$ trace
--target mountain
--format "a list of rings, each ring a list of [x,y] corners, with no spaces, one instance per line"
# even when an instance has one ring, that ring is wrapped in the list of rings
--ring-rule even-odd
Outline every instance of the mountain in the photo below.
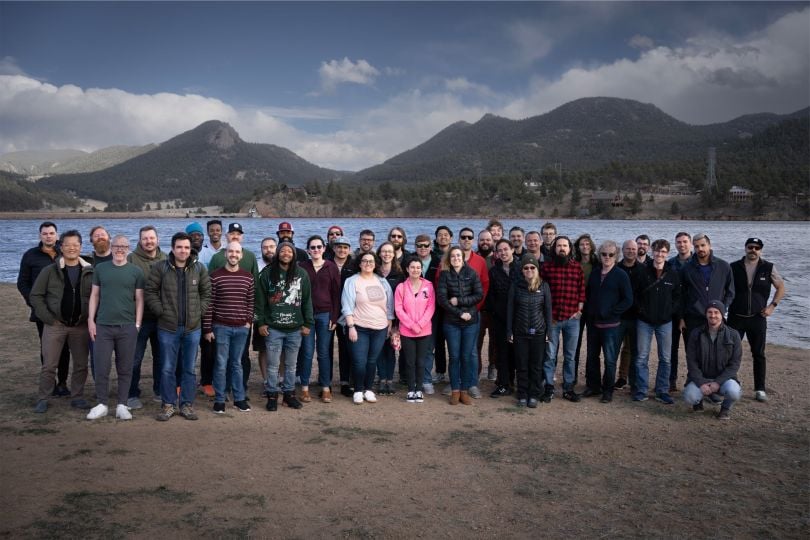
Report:
[[[186,206],[230,205],[240,203],[268,187],[271,182],[293,186],[315,181],[324,183],[348,174],[319,167],[306,161],[287,149],[269,144],[256,144],[244,142],[229,124],[214,120],[206,122],[161,144],[151,150],[124,162],[97,172],[57,175],[42,179],[39,184],[49,188],[67,190],[80,197],[104,200],[115,210],[139,210],[147,201],[182,200]]]
[[[74,208],[80,203],[77,199],[63,192],[54,192],[40,188],[37,184],[27,180],[24,176],[5,171],[0,171],[0,212],[13,211],[38,210],[45,208]]]
[[[27,176],[37,176],[47,174],[54,168],[62,165],[66,163],[89,155],[81,150],[65,149],[59,149],[57,150],[31,150],[12,152],[4,154],[0,157],[0,171],[4,171]]]
[[[533,173],[561,163],[565,170],[593,169],[614,162],[642,163],[705,159],[707,147],[724,145],[756,134],[789,118],[808,117],[808,108],[789,115],[763,114],[746,115],[725,123],[693,126],[671,117],[653,105],[625,99],[596,97],[575,100],[545,114],[521,120],[512,120],[488,114],[475,123],[458,122],[446,128],[427,141],[380,164],[358,172],[356,180],[376,181],[434,180],[505,174]]]

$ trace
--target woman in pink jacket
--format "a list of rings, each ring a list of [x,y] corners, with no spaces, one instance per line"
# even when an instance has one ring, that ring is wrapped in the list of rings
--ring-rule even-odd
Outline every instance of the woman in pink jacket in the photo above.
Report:
[[[399,323],[402,351],[408,386],[407,402],[412,403],[420,403],[424,401],[422,387],[423,383],[424,363],[431,333],[431,319],[435,310],[435,293],[431,283],[422,277],[422,261],[416,257],[412,257],[403,262],[409,278],[397,286],[394,296],[395,310]]]

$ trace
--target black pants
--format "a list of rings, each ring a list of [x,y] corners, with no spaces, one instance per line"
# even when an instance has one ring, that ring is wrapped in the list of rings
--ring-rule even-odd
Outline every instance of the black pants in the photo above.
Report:
[[[200,386],[213,385],[213,375],[216,352],[216,342],[210,342],[203,338],[200,338]]]
[[[728,325],[738,331],[741,339],[747,336],[753,359],[753,367],[755,391],[765,391],[766,365],[765,349],[767,326],[767,319],[761,315],[757,315],[750,317],[743,317],[730,315],[728,319]]]
[[[492,316],[490,325],[491,337],[495,343],[496,348],[497,370],[497,378],[496,385],[503,387],[510,388],[514,385],[516,373],[516,367],[514,345],[508,342],[506,332],[506,323]]]
[[[586,325],[586,319],[584,316],[580,318],[580,325],[575,354],[574,359],[575,363],[574,382],[575,387],[578,383],[578,377],[580,361],[580,355],[583,336]]]
[[[352,367],[351,350],[348,343],[347,331],[343,325],[337,325],[334,333],[332,339],[338,338],[339,379],[342,384],[351,384]],[[330,349],[333,348],[333,344],[330,344]]]
[[[426,336],[414,338],[401,336],[402,352],[400,356],[401,367],[404,365],[408,386],[409,392],[422,390],[424,374],[424,362],[430,340],[430,336]]]
[[[445,341],[443,327],[443,310],[437,308],[432,320],[432,330],[434,338],[434,369],[437,374],[445,374],[447,370],[446,342]]]
[[[670,386],[677,385],[679,362],[679,353],[680,341],[683,340],[683,347],[685,352],[688,338],[688,334],[686,330],[682,331],[680,329],[681,318],[673,318],[673,327],[671,345],[671,367],[669,380]]]
[[[517,399],[538,398],[542,393],[541,389],[544,382],[544,376],[543,365],[545,360],[546,346],[545,333],[532,336],[515,336],[513,341],[517,380]]]
[[[57,370],[57,384],[61,386],[66,386],[69,372],[70,356],[69,348],[66,341],[62,349]],[[41,344],[43,331],[44,327],[44,323],[38,320],[35,322],[40,342],[40,355],[41,365],[44,365],[44,358],[42,354],[42,348]]]

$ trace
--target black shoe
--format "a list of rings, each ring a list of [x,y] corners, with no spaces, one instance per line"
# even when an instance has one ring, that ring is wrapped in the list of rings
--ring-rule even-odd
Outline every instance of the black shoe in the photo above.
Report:
[[[340,388],[340,392],[343,396],[351,398],[353,397],[353,390],[350,386],[346,384],[342,384]]]
[[[627,384],[627,380],[623,378],[619,378],[614,385],[614,389],[619,390],[624,388]]]
[[[268,392],[268,400],[266,404],[266,410],[272,412],[277,411],[277,393]]]
[[[58,397],[65,397],[70,396],[70,391],[65,384],[57,384],[54,388],[52,395]]]
[[[84,399],[80,398],[77,398],[72,400],[70,404],[72,408],[83,410],[88,410],[92,408],[90,404]]]
[[[577,394],[572,390],[568,390],[563,393],[563,398],[570,401],[575,403],[580,401],[580,396]]]
[[[704,412],[704,407],[702,399],[701,401],[693,405],[693,409],[692,407],[693,412]]]
[[[535,398],[533,397],[528,399],[527,407],[532,408],[537,408],[538,404],[538,400]]]
[[[239,411],[244,412],[249,412],[251,409],[247,401],[248,400],[241,400],[239,401],[235,401],[234,403],[234,407],[238,409]]]
[[[542,403],[550,403],[553,398],[554,394],[554,386],[552,385],[545,385],[545,389],[544,393],[541,398]]]
[[[604,392],[602,395],[601,399],[601,403],[608,403],[612,402],[612,392]]]
[[[491,398],[499,398],[504,396],[508,396],[512,394],[512,391],[508,387],[502,386],[497,386],[490,395]]]
[[[584,392],[580,396],[586,398],[594,397],[598,397],[602,394],[601,390],[594,390],[590,388],[586,388]]]
[[[284,392],[283,397],[283,404],[291,408],[296,409],[301,409],[303,406],[301,402],[296,397],[294,392]]]
[[[213,406],[213,412],[217,414],[225,414],[225,406],[224,402],[220,403],[219,402],[215,402]]]

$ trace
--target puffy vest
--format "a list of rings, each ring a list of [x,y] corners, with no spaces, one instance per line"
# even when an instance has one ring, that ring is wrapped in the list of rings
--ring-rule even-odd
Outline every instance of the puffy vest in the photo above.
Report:
[[[730,314],[745,316],[751,316],[759,314],[767,305],[772,283],[771,279],[773,264],[761,259],[756,268],[750,288],[743,258],[730,264],[735,286],[735,297],[729,309]]]

